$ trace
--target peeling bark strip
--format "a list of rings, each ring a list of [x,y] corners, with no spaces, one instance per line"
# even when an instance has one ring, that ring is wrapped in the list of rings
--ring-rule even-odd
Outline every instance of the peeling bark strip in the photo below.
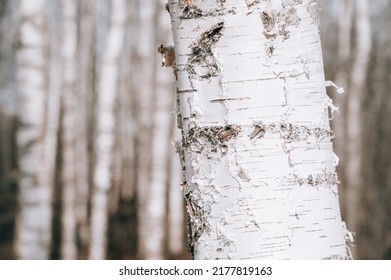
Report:
[[[334,172],[324,172],[321,174],[317,174],[315,175],[311,174],[309,175],[305,178],[300,178],[296,176],[295,177],[293,183],[298,184],[300,185],[298,186],[309,186],[316,187],[323,186],[328,187],[326,186],[336,185],[340,183],[338,177],[338,175]]]
[[[307,126],[298,126],[291,123],[275,123],[265,124],[264,125],[262,121],[253,123],[254,129],[249,136],[250,140],[263,138],[266,132],[276,133],[280,133],[282,139],[289,142],[294,141],[304,141],[308,139],[314,135],[318,142],[324,139],[330,141],[335,138],[334,134],[331,130],[318,127],[310,128]]]
[[[197,204],[200,203],[200,198],[196,199],[193,198],[193,192],[189,192],[185,194],[186,206],[189,217],[188,222],[188,234],[189,246],[189,250],[194,256],[194,248],[204,231],[210,231],[210,226],[208,223],[208,217],[210,213],[210,208],[208,209]]]
[[[246,0],[247,7],[250,8],[257,4],[259,4],[260,0]]]
[[[337,159],[332,150],[333,133],[330,129],[328,112],[331,102],[326,93],[320,41],[313,0],[233,0],[225,2],[224,9],[235,9],[237,13],[217,14],[185,20],[182,18],[185,5],[197,7],[201,11],[218,10],[222,1],[187,1],[169,0],[174,38],[178,78],[177,85],[178,123],[182,130],[182,145],[177,145],[183,165],[183,188],[189,215],[189,243],[195,259],[342,259],[350,257],[346,243],[349,235],[341,220],[338,198],[338,178],[335,170]]]
[[[279,35],[282,36],[283,40],[288,39],[290,32],[286,29],[291,26],[296,26],[300,23],[300,19],[297,14],[297,10],[292,6],[285,6],[282,11],[277,12],[273,10],[268,11],[266,10],[261,13],[261,17],[265,30],[264,35],[268,38],[273,38]]]
[[[219,69],[217,62],[212,49],[219,40],[220,40],[224,26],[224,22],[220,22],[206,31],[202,33],[198,40],[190,45],[192,51],[187,65],[187,69],[191,76],[198,76],[205,79],[209,78],[212,76],[216,75]],[[207,69],[206,73],[201,74],[196,72],[195,66],[199,66],[206,67]]]
[[[191,147],[191,150],[197,153],[202,153],[203,151],[207,151],[207,153],[214,153],[218,151],[218,146],[221,150],[223,155],[226,154],[228,148],[226,144],[227,142],[236,137],[237,137],[240,131],[240,127],[236,125],[226,125],[224,126],[200,127],[192,127],[185,136],[183,141],[185,147]]]
[[[266,39],[265,44],[265,50],[268,58],[270,59],[274,53],[278,43],[277,40],[280,37],[282,42],[289,39],[291,30],[288,30],[299,26],[301,20],[298,15],[297,10],[295,6],[302,4],[304,2],[301,0],[287,0],[282,2],[282,8],[278,11],[274,9],[271,3],[267,4],[263,11],[260,14],[262,21],[264,29],[263,35],[264,35]],[[254,5],[256,1],[255,1],[250,5]]]
[[[194,19],[204,17],[221,16],[230,13],[234,14],[236,13],[236,9],[235,8],[227,9],[222,6],[212,10],[203,10],[194,5],[186,5],[183,9],[182,15],[179,17],[182,19]]]
[[[186,139],[186,144],[189,145],[202,141],[201,139],[205,139],[214,145],[219,144],[223,144],[231,139],[236,137],[240,131],[240,127],[235,125],[224,125],[226,126],[204,127],[192,127],[187,134]]]

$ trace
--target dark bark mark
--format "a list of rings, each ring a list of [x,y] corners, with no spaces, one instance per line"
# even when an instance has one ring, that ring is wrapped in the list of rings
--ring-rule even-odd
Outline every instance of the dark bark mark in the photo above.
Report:
[[[288,28],[292,26],[297,27],[300,23],[301,19],[298,17],[296,8],[293,8],[295,7],[291,5],[287,5],[283,7],[283,8],[277,15],[278,19],[277,20],[279,23],[279,35],[283,37],[281,38],[284,40],[288,39],[290,36],[290,31],[288,31]],[[302,2],[300,1],[296,1],[297,3]],[[293,5],[296,4],[295,2]]]
[[[304,141],[308,139],[311,135],[315,135],[316,139],[321,140],[325,138],[332,140],[334,139],[334,133],[330,130],[325,129],[316,127],[316,128],[311,129],[306,126],[296,126],[290,123],[281,123],[280,126],[280,132],[282,139],[283,139],[288,142],[297,141]]]
[[[186,67],[191,77],[192,76],[197,76],[201,78],[206,79],[216,75],[219,70],[219,66],[218,65],[212,49],[220,39],[223,33],[224,27],[224,22],[220,22],[213,26],[208,30],[202,33],[198,40],[190,45],[191,50],[191,54]],[[207,68],[206,73],[197,73],[193,66],[201,66]]]
[[[191,252],[194,258],[194,249],[199,239],[202,235],[205,230],[210,231],[210,226],[208,223],[208,218],[210,214],[211,210],[209,206],[202,207],[198,204],[200,199],[196,199],[193,194],[193,192],[189,192],[185,194],[186,206],[188,213],[188,234],[189,248],[189,252]]]
[[[297,126],[290,123],[274,123],[264,124],[261,122],[254,122],[253,126],[253,130],[249,136],[250,140],[263,138],[266,132],[276,133],[280,133],[281,138],[286,142],[303,141],[308,139],[313,135],[319,141],[326,139],[333,140],[335,137],[333,131],[326,129],[317,127],[313,128],[308,127],[303,125],[301,126]]]
[[[249,136],[250,140],[252,140],[256,138],[258,139],[263,138],[263,137],[266,132],[266,126],[261,122],[257,122],[252,126],[254,126],[254,130],[252,132]]]
[[[177,123],[177,127],[182,130],[183,126],[182,115],[179,108],[180,108],[180,95],[181,93],[179,89],[177,87],[176,102],[176,107]]]
[[[321,174],[312,175],[314,174],[311,174],[306,177],[308,178],[295,178],[295,183],[298,183],[300,187],[304,185],[316,187],[322,185],[328,185],[326,186],[336,185],[340,183],[336,172],[325,172]]]
[[[270,32],[274,29],[275,25],[275,15],[271,12],[264,11],[261,13],[261,17],[264,27],[264,29],[267,31],[265,32]]]
[[[260,0],[247,0],[245,1],[248,8],[250,8],[257,4],[259,4]]]
[[[199,18],[207,15],[206,12],[200,9],[194,5],[190,5],[192,6],[185,6],[180,17],[182,19],[184,19]]]
[[[321,259],[324,260],[350,260],[351,258],[340,255],[331,255],[331,256],[323,258]]]
[[[220,0],[219,2],[219,6],[216,7],[208,10],[203,10],[199,8],[191,1],[187,1],[186,3],[182,3],[183,7],[182,13],[180,17],[180,19],[193,19],[202,17],[215,16],[219,16],[224,15],[230,13],[235,14],[236,12],[236,8],[226,9],[223,6],[226,1],[224,0]]]
[[[268,10],[262,11],[261,16],[264,28],[264,35],[268,40],[272,39],[273,41],[277,36],[281,36],[283,41],[290,37],[290,31],[287,29],[292,26],[297,27],[300,23],[301,19],[298,17],[296,8],[292,5],[285,5],[285,7],[283,3],[283,8],[279,11],[272,10]]]
[[[274,53],[276,42],[277,37],[281,37],[282,41],[289,39],[290,35],[289,27],[298,27],[301,20],[298,15],[295,6],[301,4],[303,0],[285,0],[282,4],[282,8],[278,11],[271,9],[267,9],[263,10],[260,14],[264,29],[263,34],[266,38],[265,47],[266,56],[270,59]]]
[[[225,144],[229,141],[237,137],[241,129],[240,126],[234,125],[226,125],[224,126],[198,127],[198,126],[191,128],[184,138],[184,146],[189,147],[194,151],[192,152],[201,153],[206,152],[207,154],[214,153],[218,152],[218,147],[224,156],[227,152],[228,146]]]
[[[176,141],[174,145],[175,145],[175,152],[178,154],[180,162],[182,174],[182,185],[185,186],[186,184],[186,177],[185,172],[186,168],[185,161],[184,149],[183,149],[181,141]]]

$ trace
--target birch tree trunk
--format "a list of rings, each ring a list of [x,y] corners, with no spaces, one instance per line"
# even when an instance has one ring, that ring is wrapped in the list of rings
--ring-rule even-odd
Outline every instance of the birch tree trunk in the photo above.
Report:
[[[144,198],[145,208],[142,215],[146,215],[142,222],[145,234],[144,241],[144,256],[148,259],[163,259],[164,241],[164,226],[166,210],[165,206],[167,187],[167,165],[169,140],[170,122],[169,114],[170,108],[171,93],[169,84],[170,79],[165,74],[157,75],[158,70],[157,65],[158,58],[154,58],[151,65],[154,70],[152,87],[153,99],[148,101],[151,107],[152,121],[150,137],[151,137],[151,167],[150,171],[151,177],[151,181],[147,189],[148,193]],[[156,13],[153,21],[148,25],[152,25],[152,30],[151,34],[153,37],[150,47],[159,43],[157,41],[159,33],[154,31],[156,30],[164,9],[162,3],[153,3]],[[159,31],[163,33],[169,29],[162,24]],[[139,93],[144,94],[142,88]]]
[[[111,172],[112,156],[114,140],[114,109],[118,80],[118,62],[123,44],[125,30],[126,10],[126,0],[116,0],[111,3],[111,15],[109,31],[107,42],[103,55],[98,85],[97,128],[96,150],[97,154],[96,165],[94,173],[94,186],[92,202],[91,231],[90,259],[105,259],[107,238],[106,234],[108,222],[108,198],[107,193],[111,185]]]
[[[182,156],[184,160],[185,174],[184,193],[190,218],[190,243],[195,259],[344,259],[349,258],[344,236],[344,226],[341,220],[338,198],[338,180],[335,170],[337,164],[332,148],[333,133],[330,129],[328,111],[332,103],[326,94],[323,65],[318,27],[317,2],[312,0],[281,0],[277,1],[239,0],[215,1],[169,0],[175,46],[179,110],[178,114],[179,124],[182,129]]]
[[[62,203],[63,207],[62,220],[62,259],[77,259],[77,250],[75,242],[76,224],[76,213],[75,209],[76,191],[77,187],[76,182],[76,164],[79,160],[76,156],[76,129],[77,125],[76,112],[76,107],[78,96],[76,96],[76,59],[77,37],[76,15],[77,9],[75,1],[63,0],[61,4],[63,20],[62,64],[63,68],[62,75],[62,87],[63,125],[63,165],[62,178],[63,192]]]
[[[17,74],[19,110],[18,114],[20,125],[17,135],[17,141],[19,152],[19,168],[20,172],[19,193],[19,201],[20,209],[17,217],[15,246],[16,256],[21,259],[47,259],[49,255],[50,243],[51,199],[51,191],[54,159],[55,135],[51,122],[52,112],[47,93],[47,69],[48,65],[46,56],[47,40],[45,34],[47,23],[46,1],[42,0],[34,1],[23,0],[19,2],[20,16],[19,45],[17,51]]]
[[[346,194],[347,216],[350,227],[353,231],[357,231],[359,226],[360,216],[360,195],[363,190],[362,163],[362,128],[363,116],[361,103],[363,99],[366,83],[367,73],[370,56],[372,39],[371,34],[371,28],[369,16],[369,8],[367,0],[357,0],[355,3],[355,27],[357,39],[356,48],[353,60],[351,76],[350,77],[350,87],[348,95],[347,108],[347,151],[346,174],[346,183],[347,187]]]
[[[76,147],[75,147],[78,158],[76,162],[76,186],[77,184],[75,207],[77,228],[76,229],[77,235],[80,242],[79,247],[80,248],[79,255],[88,248],[90,232],[89,202],[90,198],[90,187],[88,176],[89,172],[88,151],[88,119],[92,106],[89,101],[93,93],[94,85],[93,48],[93,38],[94,34],[93,30],[95,17],[94,12],[94,1],[90,0],[84,0],[79,3],[79,7],[81,15],[80,17],[77,56],[77,74],[78,72],[77,86],[78,98],[76,104],[76,116],[78,124],[76,131],[77,135]],[[92,132],[89,137],[93,137]]]
[[[138,13],[135,15],[137,27],[137,36],[134,37],[134,47],[135,47],[133,60],[135,69],[139,70],[133,75],[134,81],[133,80],[134,99],[137,103],[137,133],[136,137],[137,181],[137,193],[138,207],[137,211],[138,227],[138,252],[140,257],[146,259],[160,259],[162,246],[158,244],[158,250],[149,241],[149,236],[152,225],[149,220],[150,206],[149,202],[151,193],[152,167],[153,155],[150,150],[152,146],[152,133],[154,117],[153,111],[155,78],[154,75],[154,64],[157,68],[156,62],[157,58],[151,56],[156,46],[155,37],[155,24],[154,20],[156,17],[156,1],[152,0],[138,0],[136,3]],[[140,83],[140,81],[150,81],[146,83]]]
[[[339,66],[336,75],[336,84],[344,88],[345,93],[350,93],[349,86],[349,71],[351,68],[351,57],[352,41],[351,43],[352,28],[353,8],[354,4],[352,0],[346,0],[338,2],[341,13],[338,24],[338,58]],[[345,165],[347,158],[347,151],[346,147],[348,144],[346,134],[347,120],[346,116],[347,108],[347,94],[338,95],[338,93],[334,98],[335,104],[340,110],[340,114],[335,117],[333,121],[335,134],[337,135],[335,141],[335,150],[340,159],[339,174],[342,186],[345,186]],[[340,192],[341,201],[343,202],[341,206],[342,215],[348,206],[346,202],[347,194],[347,188],[343,188]]]

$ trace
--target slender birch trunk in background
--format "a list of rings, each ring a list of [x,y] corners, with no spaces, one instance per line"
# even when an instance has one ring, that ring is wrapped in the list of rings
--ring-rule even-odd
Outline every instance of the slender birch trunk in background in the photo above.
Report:
[[[125,34],[126,9],[127,5],[125,0],[117,0],[111,2],[111,14],[109,32],[105,48],[103,55],[98,85],[97,126],[96,151],[96,165],[94,173],[94,186],[92,202],[91,231],[91,240],[89,256],[90,259],[104,259],[106,255],[106,251],[108,218],[108,198],[107,193],[111,185],[111,174],[112,156],[114,141],[114,111],[115,99],[117,95],[118,73],[118,59],[120,56],[123,45]]]
[[[369,6],[367,0],[357,0],[355,3],[355,13],[356,47],[352,64],[352,70],[350,78],[350,86],[348,94],[347,109],[347,132],[347,146],[346,177],[346,184],[347,188],[346,193],[347,214],[349,225],[352,231],[356,231],[359,229],[360,217],[360,197],[363,190],[362,159],[362,128],[363,116],[361,104],[364,96],[364,91],[366,90],[367,72],[370,58],[372,37],[371,34],[371,27],[369,15]]]
[[[148,259],[164,259],[165,223],[168,212],[166,208],[165,209],[168,189],[168,177],[167,168],[169,156],[170,134],[170,112],[173,98],[169,72],[159,73],[158,64],[159,59],[156,55],[152,65],[154,71],[153,74],[153,98],[149,101],[152,111],[152,127],[150,136],[152,141],[151,149],[151,167],[150,172],[151,176],[151,180],[145,202],[145,214],[147,218],[142,221],[144,229],[147,233],[147,237],[144,237],[145,243],[145,257]],[[150,46],[152,47],[162,41],[163,34],[168,34],[170,27],[168,22],[161,24],[163,15],[165,12],[163,3],[154,3],[154,9],[156,14],[151,24],[153,24],[153,29],[154,43]],[[139,94],[143,94],[142,90]]]
[[[75,209],[76,191],[76,171],[77,163],[79,159],[76,155],[76,131],[77,123],[76,106],[78,99],[76,88],[76,60],[77,38],[77,32],[76,17],[77,9],[76,2],[71,0],[64,0],[60,2],[63,19],[62,56],[62,89],[61,87],[63,115],[62,121],[63,131],[63,142],[62,140],[63,156],[62,185],[63,190],[62,201],[63,210],[62,215],[62,230],[61,255],[62,259],[77,259],[77,250],[75,241],[76,225],[76,213]]]
[[[177,90],[179,102],[178,120],[182,131],[182,157],[185,169],[184,193],[190,218],[190,245],[196,259],[345,259],[349,257],[345,241],[346,232],[340,216],[338,197],[338,180],[335,170],[337,163],[332,148],[333,133],[330,129],[328,110],[333,104],[326,94],[322,56],[318,27],[317,2],[312,0],[279,0],[275,1],[241,0],[200,1],[184,0],[169,0],[169,6],[176,52]]]
[[[338,69],[336,75],[336,84],[344,88],[345,93],[349,93],[349,80],[351,65],[351,50],[353,46],[351,41],[352,29],[353,7],[354,5],[353,0],[345,0],[337,2],[340,8],[341,14],[339,18],[338,27]],[[346,116],[347,110],[347,98],[348,94],[336,94],[334,97],[334,101],[337,107],[339,107],[339,114],[337,114],[333,121],[334,131],[337,136],[335,140],[335,150],[340,159],[339,173],[338,174],[342,184],[342,186],[345,186],[345,165],[347,158],[347,146],[348,145],[346,134],[347,120]],[[347,188],[342,188],[340,191],[342,215],[347,207],[346,200],[347,193],[346,195]],[[349,221],[349,217],[345,218]]]
[[[82,251],[86,251],[89,243],[90,229],[89,205],[90,191],[88,176],[89,172],[88,153],[88,116],[92,106],[89,101],[93,94],[94,74],[94,70],[93,63],[94,59],[92,49],[93,49],[94,23],[95,18],[94,9],[95,1],[89,0],[84,0],[79,3],[80,15],[78,45],[77,54],[77,85],[76,85],[78,96],[76,104],[76,116],[78,125],[75,128],[77,135],[76,147],[77,161],[75,162],[76,168],[76,194],[75,209],[77,228],[76,226],[77,237],[80,243],[79,247]]]
[[[156,47],[155,36],[155,32],[156,0],[140,0],[135,3],[137,3],[137,15],[135,15],[137,27],[137,35],[133,37],[135,50],[134,49],[133,65],[137,72],[133,74],[134,82],[134,99],[137,103],[136,113],[137,117],[136,151],[137,165],[137,193],[138,207],[137,211],[138,227],[138,253],[141,258],[150,259],[158,259],[162,257],[161,245],[156,249],[149,240],[149,236],[152,225],[149,220],[149,202],[151,193],[150,189],[152,177],[152,154],[150,150],[152,146],[153,112],[154,87],[155,83],[154,72],[154,68],[159,66],[156,64],[157,58],[151,55]]]
[[[183,239],[184,235],[184,223],[183,200],[181,197],[180,182],[181,176],[179,159],[177,157],[173,158],[170,155],[175,153],[175,147],[171,141],[166,141],[163,145],[153,153],[153,155],[165,153],[165,163],[161,162],[161,172],[166,172],[164,184],[166,188],[165,193],[165,211],[165,248],[171,256],[177,256],[185,251]],[[161,133],[155,129],[153,138],[156,146],[163,133],[168,140],[177,139],[180,132],[174,121],[175,117],[172,113],[175,109],[175,99],[173,93],[174,88],[173,73],[157,68],[155,71],[156,87],[155,91],[156,101],[155,107],[160,108],[160,110],[155,109],[155,116],[154,127],[161,130]],[[159,8],[155,25],[156,33],[156,45],[161,44],[167,45],[171,34],[170,16],[165,9],[166,0],[160,0]],[[164,62],[162,66],[168,66]]]
[[[17,258],[24,259],[48,259],[50,247],[51,213],[51,193],[53,174],[55,135],[51,121],[56,119],[51,115],[52,111],[50,99],[47,94],[48,86],[47,81],[48,67],[46,51],[47,47],[47,18],[46,1],[42,0],[33,1],[23,0],[19,2],[20,16],[19,37],[17,53],[17,68],[18,104],[18,117],[20,124],[17,134],[17,141],[19,152],[19,168],[20,172],[19,191],[19,212],[17,217],[16,228],[15,249]]]

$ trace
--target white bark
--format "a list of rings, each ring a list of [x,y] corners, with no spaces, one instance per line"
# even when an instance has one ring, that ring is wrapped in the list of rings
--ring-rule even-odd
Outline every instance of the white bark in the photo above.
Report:
[[[46,2],[42,0],[34,1],[23,0],[19,2],[20,13],[19,46],[17,52],[17,63],[18,71],[17,75],[19,112],[18,116],[21,125],[17,134],[17,140],[19,151],[20,187],[19,200],[20,209],[17,218],[15,245],[16,257],[22,259],[48,259],[50,250],[51,204],[51,192],[54,160],[55,136],[52,120],[57,121],[52,115],[53,111],[51,107],[44,107],[53,104],[47,98],[47,59],[45,51],[48,43],[45,35],[47,14],[46,13]]]
[[[315,1],[308,0],[252,1],[233,0],[221,1],[183,1],[171,0],[169,8],[172,18],[178,76],[178,92],[180,100],[180,111],[187,184],[184,190],[191,223],[191,244],[196,259],[347,259],[344,230],[339,211],[335,155],[332,150],[332,133],[329,126],[328,108],[332,104],[326,93],[321,49],[317,21],[317,6]]]
[[[125,32],[126,10],[126,0],[117,0],[111,2],[111,15],[109,31],[107,42],[103,55],[98,87],[97,132],[96,146],[97,156],[96,165],[94,173],[94,188],[92,202],[91,231],[91,241],[89,259],[104,259],[106,252],[106,234],[108,222],[107,204],[108,200],[107,193],[111,185],[111,174],[110,170],[112,162],[112,157],[114,138],[114,107],[117,90],[118,76],[118,62],[123,44]]]
[[[63,115],[63,166],[62,177],[63,191],[62,204],[63,208],[62,219],[62,236],[61,251],[62,259],[76,259],[77,255],[77,250],[75,242],[76,224],[76,213],[75,209],[76,189],[76,169],[78,158],[76,155],[76,129],[77,125],[76,112],[76,106],[78,97],[75,90],[76,82],[76,60],[77,38],[76,13],[76,2],[68,0],[61,1],[62,6],[63,26],[62,57],[62,93]]]

